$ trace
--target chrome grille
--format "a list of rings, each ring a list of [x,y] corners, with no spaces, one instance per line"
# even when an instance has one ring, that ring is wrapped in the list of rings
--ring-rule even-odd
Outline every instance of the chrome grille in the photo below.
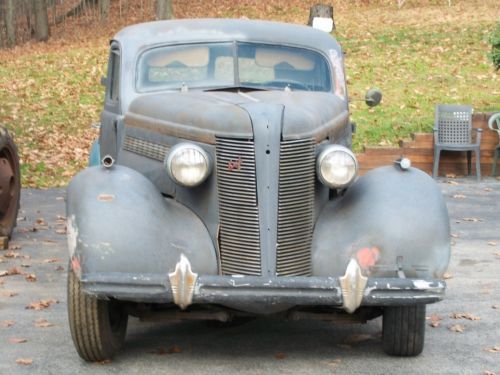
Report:
[[[123,145],[123,149],[137,154],[142,156],[161,161],[163,162],[166,154],[170,151],[170,147],[167,145],[155,143],[134,137],[126,135],[124,139]]]
[[[217,169],[220,227],[220,247],[221,269],[223,274],[260,275],[261,271],[260,237],[259,232],[259,219],[257,203],[255,162],[254,141],[217,138],[216,146],[217,158]]]
[[[315,161],[314,140],[304,140],[282,141],[280,149],[279,194],[278,217],[277,272],[277,276],[306,276],[311,274],[311,248],[313,225],[314,192],[315,182]]]

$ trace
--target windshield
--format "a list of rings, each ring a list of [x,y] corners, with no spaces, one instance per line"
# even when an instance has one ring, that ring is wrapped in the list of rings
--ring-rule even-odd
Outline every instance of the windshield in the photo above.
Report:
[[[138,62],[137,75],[137,89],[142,92],[188,88],[201,88],[210,89],[238,87],[243,87],[259,89],[285,89],[311,91],[331,91],[331,76],[327,61],[321,54],[306,49],[253,43],[212,43],[162,47],[149,50],[142,54]]]

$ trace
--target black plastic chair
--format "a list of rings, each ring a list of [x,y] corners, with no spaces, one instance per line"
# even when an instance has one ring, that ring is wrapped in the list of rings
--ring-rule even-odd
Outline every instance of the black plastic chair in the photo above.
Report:
[[[496,165],[498,160],[500,156],[500,112],[493,114],[490,118],[488,122],[488,125],[491,130],[496,131],[499,137],[499,144],[496,146],[493,159],[492,166],[492,176],[496,176]]]
[[[482,129],[472,129],[472,114],[473,110],[471,106],[463,105],[443,105],[441,104],[436,106],[434,132],[434,153],[433,176],[435,179],[438,173],[440,154],[442,150],[453,151],[467,151],[468,174],[471,175],[471,153],[475,153],[476,170],[477,180],[481,180],[480,163],[480,146]],[[478,131],[473,143],[472,130]]]

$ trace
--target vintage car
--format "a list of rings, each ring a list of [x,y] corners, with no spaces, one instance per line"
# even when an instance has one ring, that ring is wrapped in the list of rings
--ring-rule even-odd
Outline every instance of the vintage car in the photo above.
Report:
[[[447,267],[450,253],[448,213],[439,188],[427,174],[408,165],[408,159],[374,170],[357,179],[358,163],[350,148],[354,124],[350,123],[342,50],[331,34],[310,27],[263,21],[198,19],[153,22],[126,27],[111,40],[104,106],[98,143],[93,146],[90,166],[74,177],[67,190],[67,223],[69,252],[68,297],[70,330],[79,355],[88,362],[111,358],[123,344],[129,315],[145,320],[205,319],[226,322],[237,318],[271,314],[288,319],[317,319],[362,322],[383,315],[382,347],[390,355],[414,356],[423,350],[426,304],[442,300],[446,287],[441,278]],[[377,104],[381,94],[371,91],[367,104]]]

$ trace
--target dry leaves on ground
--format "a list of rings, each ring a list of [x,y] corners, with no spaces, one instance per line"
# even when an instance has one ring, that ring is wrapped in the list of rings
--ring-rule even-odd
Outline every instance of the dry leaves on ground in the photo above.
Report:
[[[486,348],[485,351],[487,351],[491,353],[493,353],[500,352],[500,345],[495,346],[490,348]]]
[[[0,271],[0,277],[9,276],[21,274],[23,273],[18,269],[15,267],[13,267],[7,270]]]
[[[284,353],[280,352],[279,352],[275,354],[275,358],[278,360],[283,360],[287,357],[286,356]]]
[[[35,321],[35,327],[42,328],[46,328],[55,326],[54,324],[47,321],[46,319],[40,318]]]
[[[31,365],[33,362],[33,360],[29,358],[20,358],[16,360],[16,363],[22,365]]]
[[[464,217],[462,220],[469,222],[483,222],[483,219],[474,217]]]
[[[18,252],[13,251],[9,251],[3,255],[6,258],[11,258],[15,259],[21,257],[21,254]]]
[[[13,297],[18,295],[18,293],[13,291],[7,290],[3,290],[0,292],[0,296],[1,295],[5,297]]]
[[[60,259],[56,258],[52,258],[48,259],[45,259],[41,262],[44,263],[55,263],[60,262]]]
[[[430,315],[432,316],[425,318],[429,320],[429,325],[434,328],[436,328],[440,326],[440,322],[442,319],[442,317],[437,314],[434,314]]]
[[[370,340],[374,338],[372,335],[366,334],[353,334],[344,339],[343,342],[344,344],[348,344],[349,345],[365,341]]]
[[[465,331],[465,327],[464,326],[459,324],[455,324],[449,328],[450,331],[459,333],[463,333]]]
[[[36,282],[37,280],[37,278],[35,274],[29,274],[25,276],[25,280],[29,282]]]
[[[8,328],[14,325],[15,323],[15,321],[11,320],[4,320],[0,325],[4,328]]]
[[[465,195],[461,194],[457,194],[453,195],[453,198],[458,199],[466,199],[467,197]]]
[[[57,300],[53,299],[49,299],[47,300],[42,300],[30,303],[30,304],[26,306],[26,309],[38,310],[42,310],[47,308],[51,306],[53,304],[57,304],[60,302]]]
[[[8,339],[9,343],[14,344],[26,343],[28,340],[24,338],[10,338]]]
[[[453,275],[451,273],[447,272],[445,273],[444,273],[442,278],[445,280],[453,278]]]
[[[452,313],[450,316],[451,318],[456,319],[465,319],[475,321],[480,320],[481,318],[472,314],[468,313]]]
[[[326,361],[325,364],[334,368],[338,366],[339,364],[340,366],[341,360],[342,359],[333,359],[335,360]]]
[[[159,355],[174,354],[181,353],[182,351],[182,350],[179,346],[175,345],[173,345],[173,346],[167,349],[163,348],[159,348],[153,352],[151,353]]]
[[[497,246],[497,242],[493,241],[489,241],[488,244],[490,246]]]

